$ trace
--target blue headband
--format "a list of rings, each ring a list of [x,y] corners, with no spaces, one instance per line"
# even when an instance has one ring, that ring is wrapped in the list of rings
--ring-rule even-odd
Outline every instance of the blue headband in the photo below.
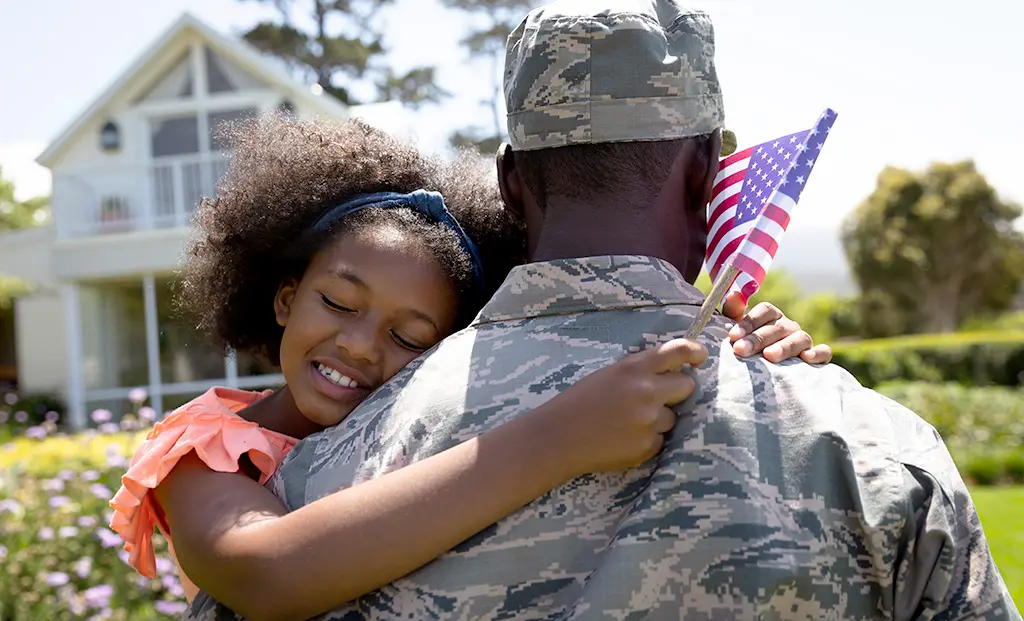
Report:
[[[408,194],[385,192],[358,195],[347,201],[329,209],[316,220],[309,229],[313,231],[323,231],[346,216],[365,208],[409,208],[418,213],[426,216],[434,222],[443,224],[456,234],[463,249],[469,256],[472,266],[476,293],[482,297],[484,292],[484,280],[482,262],[476,246],[447,208],[440,193],[420,189]]]

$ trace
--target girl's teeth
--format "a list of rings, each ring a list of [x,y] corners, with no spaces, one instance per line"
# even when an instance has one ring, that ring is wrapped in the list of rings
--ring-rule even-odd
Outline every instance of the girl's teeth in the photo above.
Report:
[[[350,388],[354,388],[358,386],[357,382],[350,378],[341,374],[339,371],[330,368],[323,365],[318,365],[319,372],[326,378],[336,384]]]

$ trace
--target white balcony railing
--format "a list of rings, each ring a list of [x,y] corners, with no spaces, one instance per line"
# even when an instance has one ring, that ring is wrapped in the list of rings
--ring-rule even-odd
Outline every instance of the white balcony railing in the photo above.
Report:
[[[80,237],[138,230],[187,226],[201,198],[215,196],[217,183],[227,169],[229,153],[216,153],[156,160],[149,167],[96,169],[71,175],[59,173],[54,175],[53,186],[54,218],[60,237]]]

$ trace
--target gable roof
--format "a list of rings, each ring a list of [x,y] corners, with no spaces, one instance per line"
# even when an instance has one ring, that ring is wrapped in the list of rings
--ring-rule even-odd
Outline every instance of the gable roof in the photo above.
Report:
[[[100,114],[116,95],[131,82],[136,75],[161,55],[164,50],[188,30],[198,33],[201,38],[214,49],[263,78],[270,84],[319,113],[333,117],[348,118],[350,113],[348,107],[334,97],[325,92],[315,96],[308,87],[298,82],[283,69],[272,63],[256,48],[244,40],[223,35],[188,13],[184,13],[178,20],[153,43],[81,113],[63,130],[36,159],[36,163],[49,168],[54,164],[58,156],[96,116]]]

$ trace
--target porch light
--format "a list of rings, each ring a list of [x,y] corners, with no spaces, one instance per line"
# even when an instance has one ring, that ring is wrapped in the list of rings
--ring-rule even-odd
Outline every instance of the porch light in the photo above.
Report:
[[[108,121],[101,130],[100,135],[100,140],[102,149],[107,152],[117,151],[120,147],[119,127],[113,121]]]

